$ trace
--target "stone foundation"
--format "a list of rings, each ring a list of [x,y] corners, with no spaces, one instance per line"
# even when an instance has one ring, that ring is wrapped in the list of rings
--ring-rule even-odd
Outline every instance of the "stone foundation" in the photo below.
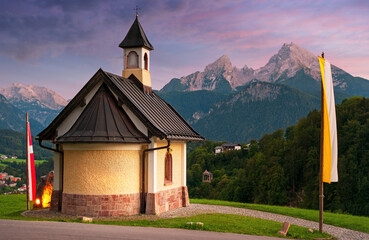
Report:
[[[61,195],[59,190],[53,190],[52,193],[50,205],[50,211],[59,211],[61,208]]]
[[[167,211],[177,209],[175,208],[185,207],[189,206],[189,199],[187,186],[176,188],[161,191],[157,193],[147,193],[146,208],[146,214],[157,214],[157,215]]]
[[[140,214],[140,193],[115,195],[94,195],[72,194],[63,193],[62,196],[58,190],[54,190],[52,197],[50,211],[57,211],[60,207],[60,202],[62,203],[61,212],[68,215],[89,216],[93,217],[98,216],[127,216]],[[186,207],[189,206],[189,201],[188,190],[186,186],[182,187],[176,188],[161,191],[157,193],[146,193],[146,214],[153,214],[158,215],[164,212],[182,207]],[[62,197],[61,201],[58,200]]]
[[[91,216],[125,216],[136,215],[140,213],[140,193],[131,194],[109,195],[91,195],[71,194],[63,193],[62,202],[62,213],[68,215]]]

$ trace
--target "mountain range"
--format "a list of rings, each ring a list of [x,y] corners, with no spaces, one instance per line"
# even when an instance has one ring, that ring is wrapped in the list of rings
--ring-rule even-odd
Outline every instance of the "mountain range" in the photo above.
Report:
[[[30,123],[33,134],[36,134],[43,130],[57,115],[63,108],[67,104],[67,100],[53,91],[43,87],[32,85],[26,85],[15,83],[6,88],[0,88],[0,128],[14,130],[20,132],[25,132],[25,113],[28,112],[29,114]]]
[[[263,134],[295,124],[301,118],[306,116],[308,112],[316,108],[320,108],[321,81],[318,57],[302,47],[294,43],[282,45],[278,53],[272,56],[265,66],[255,70],[246,66],[240,69],[232,65],[229,56],[224,55],[214,62],[206,66],[203,72],[198,71],[187,76],[179,78],[174,78],[157,93],[174,106],[199,133],[211,140],[246,142],[252,139],[259,139]],[[336,66],[332,65],[332,73],[336,103],[340,103],[343,99],[353,96],[369,96],[369,81],[363,78],[353,76]],[[177,101],[183,96],[187,96],[185,101]],[[193,103],[194,99],[198,99],[199,104]],[[182,114],[181,109],[185,109]]]
[[[174,78],[160,90],[160,92],[183,91],[189,91],[206,90],[227,93],[239,90],[239,88],[244,86],[251,81],[256,79],[263,82],[280,83],[286,84],[305,91],[320,91],[320,71],[318,57],[304,48],[294,43],[289,43],[282,46],[278,53],[272,56],[266,65],[255,70],[246,66],[240,69],[232,65],[229,56],[223,55],[213,63],[206,66],[203,72],[198,71],[187,76],[179,78]],[[351,96],[356,95],[369,95],[369,82],[365,79],[358,77],[354,77],[336,66],[332,65],[332,73],[335,89]],[[302,80],[297,83],[294,81],[297,74],[301,77],[308,77],[316,82]]]
[[[320,70],[317,56],[295,43],[284,44],[278,52],[272,56],[265,66],[255,69],[245,66],[240,69],[232,65],[230,57],[225,54],[214,62],[206,66],[202,72],[198,71],[180,78],[174,78],[159,91],[154,91],[170,104],[201,134],[208,139],[233,142],[247,142],[251,139],[259,139],[262,135],[294,124],[301,118],[307,115],[309,111],[320,107]],[[32,129],[35,135],[51,122],[67,103],[63,97],[46,88],[32,85],[25,85],[16,83],[7,88],[0,88],[0,128],[11,129],[17,131],[24,131],[25,111],[29,112]],[[369,81],[363,78],[353,76],[336,66],[332,65],[332,74],[334,83],[336,103],[340,103],[343,99],[353,96],[364,96],[369,97]]]

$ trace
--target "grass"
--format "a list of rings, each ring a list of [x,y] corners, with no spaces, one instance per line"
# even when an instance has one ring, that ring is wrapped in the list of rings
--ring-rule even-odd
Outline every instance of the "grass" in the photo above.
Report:
[[[224,214],[202,214],[197,216],[168,219],[161,219],[153,221],[147,220],[123,221],[107,221],[93,222],[93,224],[121,225],[130,226],[156,227],[163,228],[171,228],[192,229],[210,231],[234,233],[267,236],[282,237],[276,233],[281,230],[282,224],[277,222],[244,216]],[[45,220],[43,219],[31,218],[23,217],[20,213],[26,210],[26,195],[0,195],[0,219],[31,220]],[[307,228],[291,225],[288,233],[287,238],[310,239],[325,238],[332,238],[329,234],[316,231],[313,233],[308,232]],[[204,223],[204,226],[190,227],[192,226],[185,224],[188,222],[200,222]],[[75,222],[82,222],[76,219],[74,220],[62,220],[60,221]]]
[[[196,230],[200,230],[220,232],[234,233],[254,235],[264,236],[281,237],[277,232],[281,230],[282,223],[266,220],[245,216],[226,214],[203,214],[195,216],[181,218],[165,219],[161,219],[153,221],[146,220],[132,221],[121,221],[99,222],[94,223],[101,224],[134,226],[144,226],[164,228],[180,228],[187,229],[192,228],[185,223],[189,222],[202,222],[204,226],[195,227]],[[329,234],[316,232],[312,233],[308,232],[306,228],[294,225],[291,225],[287,235],[288,238],[306,239],[327,238],[331,237]]]
[[[20,194],[18,195],[0,195],[0,218],[3,219],[25,220],[27,220],[27,218],[22,216],[21,213],[27,209],[26,200],[26,195],[24,194]]]
[[[198,199],[190,199],[190,203],[208,204],[230,206],[234,207],[250,209],[279,214],[319,222],[319,211],[317,210],[302,209],[289,207],[277,206],[255,204],[245,203],[232,202],[216,200]],[[350,229],[367,233],[369,233],[369,217],[358,216],[354,216],[346,214],[340,214],[328,212],[324,212],[323,217],[324,223],[336,226]]]

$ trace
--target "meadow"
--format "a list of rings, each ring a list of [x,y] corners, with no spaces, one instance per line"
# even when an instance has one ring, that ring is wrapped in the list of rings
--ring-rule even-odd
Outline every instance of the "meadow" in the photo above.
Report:
[[[277,206],[257,204],[244,203],[224,201],[217,200],[197,199],[190,199],[191,203],[219,205],[250,209],[279,214],[313,221],[318,222],[319,220],[319,211],[315,210],[295,208],[282,206]],[[342,214],[327,212],[323,212],[324,223],[344,228],[350,229],[367,233],[369,233],[369,217],[348,215],[349,214]]]

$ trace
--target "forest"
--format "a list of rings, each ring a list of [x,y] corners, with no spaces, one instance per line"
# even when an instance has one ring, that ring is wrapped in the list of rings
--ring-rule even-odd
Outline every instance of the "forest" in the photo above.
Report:
[[[26,134],[15,131],[8,129],[0,129],[0,153],[7,155],[14,155],[21,159],[26,159]],[[40,147],[39,144],[34,135],[32,139],[34,154],[35,159],[46,159],[53,156],[53,152],[49,150]],[[47,141],[44,141],[43,144],[49,147],[52,147],[51,143]]]
[[[225,152],[215,155],[213,149],[223,143],[208,141],[200,143],[189,144],[187,181],[190,198],[203,198],[274,205],[284,205],[303,208],[318,209],[318,192],[320,152],[320,111],[312,110],[307,117],[301,119],[296,125],[267,134],[258,140],[251,140],[249,146],[243,145],[242,150]],[[343,100],[342,104],[336,106],[338,141],[338,169],[339,179],[338,183],[324,184],[324,210],[327,211],[357,215],[369,216],[369,98],[357,97]],[[211,183],[202,182],[202,174],[206,169],[214,174]]]

